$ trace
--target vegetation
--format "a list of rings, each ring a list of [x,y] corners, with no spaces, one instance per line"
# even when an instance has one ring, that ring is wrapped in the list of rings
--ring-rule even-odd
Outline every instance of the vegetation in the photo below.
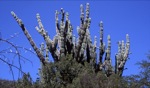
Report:
[[[0,88],[15,88],[14,85],[14,81],[7,80],[3,79],[0,79]]]
[[[141,70],[139,74],[138,75],[134,75],[126,77],[126,81],[127,80],[129,85],[134,88],[136,87],[137,88],[149,88],[150,86],[150,57],[148,54],[148,59],[144,60],[142,60],[142,61],[137,63],[140,67]]]
[[[135,75],[127,77],[122,76],[124,69],[125,64],[128,59],[128,57],[130,49],[130,41],[129,36],[130,35],[126,34],[126,43],[123,42],[125,41],[119,41],[118,44],[118,51],[116,55],[115,56],[115,66],[112,66],[111,59],[111,39],[110,35],[108,35],[107,40],[107,48],[103,40],[103,22],[101,21],[99,27],[100,25],[100,44],[98,48],[97,45],[97,38],[96,36],[93,45],[92,42],[90,35],[90,30],[89,32],[90,27],[91,19],[89,15],[90,11],[90,7],[88,2],[86,5],[86,10],[84,13],[83,5],[80,6],[81,13],[80,18],[80,25],[77,29],[79,36],[77,40],[75,36],[72,32],[73,28],[69,19],[69,14],[66,12],[61,8],[60,12],[56,11],[55,15],[56,31],[57,32],[53,40],[49,37],[48,33],[44,28],[40,18],[39,14],[35,15],[37,16],[37,21],[39,26],[36,27],[36,29],[43,37],[46,43],[42,43],[40,48],[37,47],[31,36],[28,32],[24,24],[13,11],[11,13],[21,28],[37,55],[41,63],[41,67],[39,69],[39,78],[37,78],[36,82],[33,82],[31,78],[29,73],[27,74],[23,74],[22,78],[17,81],[13,81],[14,85],[12,86],[12,82],[6,81],[10,83],[9,87],[5,86],[4,81],[1,85],[8,88],[12,88],[14,86],[14,88],[134,88],[149,87],[150,85],[150,62],[145,60],[139,63],[138,63],[142,69],[141,73],[139,75]],[[50,52],[52,56],[54,61],[52,62],[49,61],[49,54]],[[61,21],[59,21],[58,15],[61,14]],[[99,50],[98,56],[97,53],[97,47]]]
[[[108,77],[104,74],[106,73],[100,72],[96,74],[95,71],[93,71],[92,67],[87,63],[85,63],[85,66],[80,65],[75,61],[73,61],[68,55],[68,58],[64,60],[59,63],[51,63],[48,65],[47,65],[49,69],[48,70],[49,73],[45,73],[46,76],[44,77],[47,79],[45,83],[41,83],[38,78],[36,82],[32,82],[30,78],[31,78],[30,75],[25,75],[15,83],[16,86],[14,87],[14,81],[2,80],[1,78],[0,83],[0,85],[2,88],[149,88],[150,84],[150,68],[149,70],[150,64],[150,58],[149,58],[146,60],[144,60],[137,64],[140,66],[141,72],[140,74],[136,75],[129,76],[123,77],[119,77],[118,75],[114,74],[109,77]],[[61,72],[62,70],[68,74],[63,73],[63,75]],[[57,72],[55,68],[58,67]],[[49,80],[46,78],[50,78]],[[45,71],[44,68],[43,70]],[[66,76],[61,76],[64,75]]]

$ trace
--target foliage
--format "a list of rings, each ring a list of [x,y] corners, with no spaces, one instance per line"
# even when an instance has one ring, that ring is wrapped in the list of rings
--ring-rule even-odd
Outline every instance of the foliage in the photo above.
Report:
[[[29,73],[27,74],[23,74],[23,75],[22,79],[18,79],[17,84],[16,82],[17,88],[23,88],[21,87],[26,88],[31,88],[32,86],[32,80]]]
[[[150,86],[150,55],[148,55],[148,59],[146,60],[142,60],[142,61],[137,63],[137,65],[139,65],[141,70],[139,74],[138,75],[134,75],[126,77],[126,81],[127,80],[130,87],[133,88],[149,88]]]
[[[14,81],[12,81],[4,79],[0,79],[0,88],[15,88],[14,83]]]
[[[41,81],[42,88],[76,88],[119,88],[124,87],[122,88],[127,88],[127,84],[122,78],[115,74],[114,74],[109,77],[104,73],[106,72],[95,72],[94,67],[92,64],[86,62],[86,61],[82,64],[77,62],[70,56],[72,55],[67,55],[67,57],[56,63],[51,62],[51,63],[46,66],[45,65],[43,69],[43,74],[42,78],[45,79]]]
[[[21,80],[20,78],[16,84],[16,87],[19,88],[149,88],[150,84],[149,85],[150,81],[150,68],[149,70],[150,64],[150,58],[146,59],[148,60],[143,60],[137,64],[141,66],[140,67],[141,71],[139,75],[134,75],[125,77],[121,77],[116,74],[112,74],[112,75],[108,77],[106,76],[105,72],[95,72],[95,71],[92,64],[86,62],[86,61],[82,64],[77,62],[70,56],[72,55],[67,55],[66,58],[65,58],[60,61],[56,63],[55,62],[51,62],[42,68],[43,75],[40,76],[40,79],[37,79],[37,81],[33,83],[31,81],[29,73],[28,74],[23,76]],[[4,88],[13,88],[13,82],[8,81],[2,82],[0,80],[0,85]],[[42,77],[44,80],[41,81]]]

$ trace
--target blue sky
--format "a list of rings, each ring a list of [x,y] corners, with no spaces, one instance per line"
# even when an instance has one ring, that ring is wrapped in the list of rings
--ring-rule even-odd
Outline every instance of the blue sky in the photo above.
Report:
[[[11,40],[10,41],[19,46],[21,46],[33,50],[25,36],[18,25],[14,19],[9,12],[13,11],[17,14],[19,18],[21,18],[32,37],[38,46],[39,48],[40,43],[44,41],[40,34],[35,30],[35,26],[37,26],[36,13],[40,13],[41,19],[46,30],[48,31],[51,38],[55,35],[55,10],[59,10],[60,12],[60,8],[64,8],[65,12],[69,12],[69,17],[73,26],[74,30],[73,32],[77,35],[76,32],[76,28],[80,23],[80,4],[84,4],[84,8],[87,2],[90,3],[90,17],[92,18],[90,31],[91,33],[91,38],[94,39],[95,34],[98,38],[99,36],[99,27],[98,25],[100,21],[103,21],[104,25],[104,38],[105,44],[107,41],[107,35],[109,34],[111,37],[112,49],[111,56],[112,60],[112,64],[114,64],[114,56],[117,51],[118,45],[117,47],[117,42],[121,40],[125,40],[125,35],[129,33],[131,45],[130,53],[131,52],[133,53],[128,57],[130,58],[127,62],[125,66],[128,69],[124,71],[124,75],[126,75],[137,74],[140,70],[136,64],[135,66],[135,63],[142,60],[142,59],[146,59],[146,55],[150,49],[149,45],[150,45],[150,11],[150,1],[97,1],[99,0],[94,1],[90,0],[91,1],[84,1],[86,0],[81,1],[77,0],[77,1],[38,1],[40,0],[34,1],[21,1],[15,0],[17,1],[1,1],[0,4],[0,31],[2,35],[2,38],[8,38],[15,33],[20,33],[18,36]],[[40,66],[40,64],[38,58],[34,55],[29,52],[22,50],[21,52],[25,57],[30,59],[33,63],[33,64],[30,63],[26,61],[26,63],[22,62],[22,67],[24,72],[30,72],[32,78],[35,80],[37,76],[38,70]],[[12,79],[11,73],[8,66],[0,61],[0,68],[1,66],[0,74],[0,78],[8,79]],[[8,47],[6,44],[1,42],[0,45],[0,50],[1,50]],[[14,68],[15,78],[16,80],[18,76],[18,71]],[[11,54],[7,54],[7,58],[8,56],[10,59],[13,57]],[[17,65],[17,59],[16,57],[15,62]]]

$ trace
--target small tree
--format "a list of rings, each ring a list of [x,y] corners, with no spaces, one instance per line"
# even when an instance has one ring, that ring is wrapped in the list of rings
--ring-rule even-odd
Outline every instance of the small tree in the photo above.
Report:
[[[150,86],[150,55],[148,55],[148,59],[146,60],[142,60],[142,61],[137,63],[137,65],[139,65],[141,70],[140,73],[141,74],[135,75],[134,75],[126,77],[126,79],[129,83],[129,86],[132,88],[136,88],[134,87],[139,88],[149,88]]]

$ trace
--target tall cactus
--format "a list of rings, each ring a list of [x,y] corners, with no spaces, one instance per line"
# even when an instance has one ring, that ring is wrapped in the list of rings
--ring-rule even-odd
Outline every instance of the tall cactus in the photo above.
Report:
[[[92,63],[96,72],[102,71],[106,72],[107,77],[111,75],[112,74],[117,74],[120,76],[122,76],[125,64],[128,58],[130,47],[130,43],[129,36],[127,33],[126,38],[126,44],[124,44],[124,41],[119,41],[118,46],[118,52],[115,56],[116,61],[115,62],[115,68],[114,70],[111,61],[111,39],[110,35],[108,35],[107,40],[107,46],[105,50],[105,44],[103,41],[103,37],[104,33],[103,32],[104,30],[102,21],[100,21],[100,44],[101,45],[97,46],[97,37],[95,37],[94,42],[94,44],[92,44],[92,42],[90,34],[90,27],[91,19],[89,13],[90,15],[90,8],[89,3],[87,3],[85,12],[84,14],[84,10],[83,5],[80,5],[80,13],[81,11],[80,18],[80,26],[77,27],[78,36],[80,36],[78,38],[74,37],[76,36],[72,34],[73,30],[73,28],[69,19],[69,13],[65,12],[62,7],[60,12],[56,10],[55,14],[56,34],[53,40],[51,40],[49,36],[47,31],[45,30],[41,20],[39,14],[36,15],[37,21],[39,26],[37,26],[35,27],[38,32],[42,35],[46,43],[46,48],[44,47],[40,49],[36,46],[21,20],[21,19],[18,18],[14,12],[11,12],[14,17],[18,23],[22,30],[25,34],[31,45],[37,54],[37,55],[42,63],[43,64],[51,63],[48,61],[49,57],[48,52],[50,52],[55,62],[58,62],[62,60],[60,59],[65,59],[68,54],[69,54],[73,57],[71,58],[74,59],[79,63],[83,64],[84,66],[84,62]],[[99,57],[97,57],[97,48],[99,48]],[[61,19],[59,22],[59,16],[57,15],[61,15]],[[42,47],[44,45],[43,43]],[[44,55],[43,53],[44,51]],[[105,58],[104,56],[105,54]]]

